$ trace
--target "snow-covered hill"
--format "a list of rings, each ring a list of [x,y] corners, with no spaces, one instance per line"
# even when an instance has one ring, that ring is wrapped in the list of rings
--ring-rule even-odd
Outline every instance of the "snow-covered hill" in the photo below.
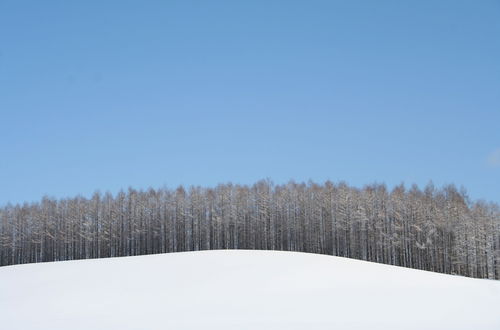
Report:
[[[128,329],[232,329],[385,329],[468,329],[500,329],[500,281],[482,280],[439,274],[335,257],[300,253],[260,251],[225,251],[190,252],[145,256],[10,266],[0,268],[0,328],[7,330]]]

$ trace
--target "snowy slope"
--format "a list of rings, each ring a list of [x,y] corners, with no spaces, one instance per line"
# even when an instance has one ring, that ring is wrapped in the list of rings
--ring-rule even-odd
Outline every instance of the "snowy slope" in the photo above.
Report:
[[[300,253],[239,250],[194,252],[146,256],[10,266],[0,268],[0,328],[8,330],[50,329],[55,330],[82,329],[232,329],[398,329],[500,329],[500,281],[479,280],[433,273],[335,257]]]

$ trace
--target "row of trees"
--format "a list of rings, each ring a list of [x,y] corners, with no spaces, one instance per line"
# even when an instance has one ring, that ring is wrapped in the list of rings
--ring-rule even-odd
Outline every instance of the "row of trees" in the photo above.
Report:
[[[465,192],[449,186],[437,190],[431,183],[423,191],[414,186],[407,190],[402,184],[389,191],[385,185],[375,184],[359,189],[340,183],[290,183],[283,185],[275,185],[269,181],[261,181],[251,186],[226,184],[211,188],[197,187],[140,191],[132,189],[115,195],[95,193],[91,199],[81,197],[57,200],[45,197],[38,203],[19,205],[8,205],[0,209],[0,265],[93,258],[139,255],[170,252],[215,249],[254,249],[299,251],[334,255],[439,272],[482,278],[500,279],[500,210],[497,204],[470,201]]]

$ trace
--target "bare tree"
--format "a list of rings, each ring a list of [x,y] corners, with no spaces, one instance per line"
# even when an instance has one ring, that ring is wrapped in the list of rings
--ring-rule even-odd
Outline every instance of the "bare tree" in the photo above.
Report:
[[[262,180],[251,186],[222,184],[214,188],[191,187],[187,189],[181,186],[174,190],[165,188],[157,189],[120,191],[117,195],[96,193],[89,199],[79,196],[74,198],[57,200],[45,196],[39,203],[3,206],[0,210],[0,265],[50,261],[123,256],[212,249],[257,249],[299,251],[334,255],[439,272],[482,278],[500,279],[500,207],[496,204],[470,200],[464,189],[459,190],[452,185],[437,189],[430,183],[423,191],[414,185],[408,189],[401,184],[390,191],[382,184],[372,184],[359,189],[343,183],[291,183],[276,185],[269,180]]]

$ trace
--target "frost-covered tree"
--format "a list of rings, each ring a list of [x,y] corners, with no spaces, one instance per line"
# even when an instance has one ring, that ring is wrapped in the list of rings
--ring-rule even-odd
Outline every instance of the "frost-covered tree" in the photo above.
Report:
[[[251,186],[228,184],[221,184],[214,188],[195,187],[170,189],[165,188],[157,189],[120,191],[116,195],[96,193],[89,199],[80,196],[61,200],[45,197],[38,203],[5,206],[0,209],[0,265],[63,260],[139,255],[146,254],[214,249],[257,249],[299,251],[334,255],[439,272],[482,278],[500,279],[500,209],[497,204],[470,200],[466,192],[451,185],[438,189],[429,183],[422,191],[415,185],[409,188],[399,185],[390,190],[383,184],[368,185],[360,189],[341,183],[326,182],[322,184],[289,182],[283,185],[274,185],[270,180],[262,180]]]

